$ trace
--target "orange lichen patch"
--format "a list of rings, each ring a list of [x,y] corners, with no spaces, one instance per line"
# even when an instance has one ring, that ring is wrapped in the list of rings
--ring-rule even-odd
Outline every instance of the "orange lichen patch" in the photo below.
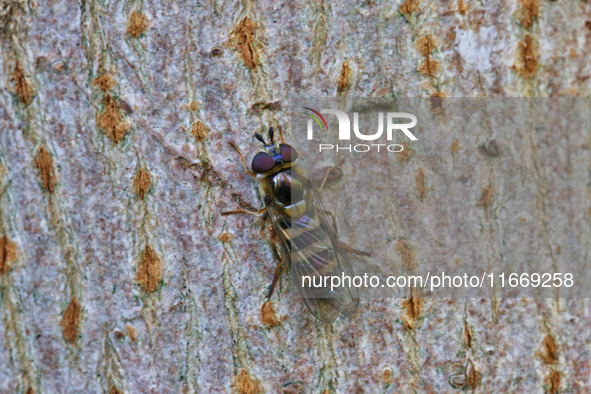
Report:
[[[208,134],[210,130],[206,127],[204,123],[200,121],[196,121],[191,127],[191,133],[199,142],[203,142]]]
[[[349,84],[349,80],[351,72],[351,69],[349,65],[349,61],[348,60],[344,62],[342,66],[341,71],[337,84],[337,93],[341,93],[346,90]]]
[[[427,57],[436,49],[435,40],[429,35],[427,35],[422,37],[418,40],[417,47],[419,51],[423,56]]]
[[[470,361],[469,361],[467,366],[466,373],[466,386],[471,389],[473,390],[477,387],[480,382],[480,374],[474,366],[472,362]]]
[[[60,323],[63,332],[63,336],[67,341],[71,342],[75,342],[78,336],[80,328],[81,307],[76,297],[73,297],[70,303],[66,309]]]
[[[218,235],[218,239],[223,242],[226,242],[234,238],[234,235],[230,233],[226,232],[223,232]]]
[[[464,0],[458,0],[458,11],[462,16],[466,16],[465,15],[468,8],[465,5],[463,1]]]
[[[274,327],[279,325],[280,323],[277,318],[274,310],[271,301],[266,301],[263,305],[261,309],[261,318],[263,322],[271,327]]]
[[[281,101],[277,101],[275,102],[258,102],[254,104],[253,104],[251,108],[253,112],[259,113],[263,110],[277,111],[281,109]]]
[[[482,189],[482,193],[480,198],[479,201],[479,205],[486,209],[490,206],[495,190],[492,184],[489,184],[489,185]]]
[[[247,15],[238,25],[235,31],[237,47],[245,63],[249,68],[254,69],[256,68],[258,63],[256,50],[254,44],[254,32],[256,28],[256,23],[251,20]]]
[[[188,106],[191,111],[195,111],[198,109],[198,105],[197,102],[193,101],[188,105],[190,106]]]
[[[5,175],[7,171],[6,172],[6,168],[1,162],[0,165],[0,195],[2,192],[3,185],[1,181],[4,176]]]
[[[131,37],[136,38],[140,35],[145,32],[148,27],[148,20],[146,16],[138,10],[134,10],[131,14],[128,21],[127,32]]]
[[[411,271],[416,268],[415,262],[416,258],[413,250],[409,243],[402,239],[399,239],[396,245],[396,249],[400,256],[406,269]]]
[[[539,17],[539,10],[540,6],[537,0],[520,0],[522,7],[520,11],[521,17],[521,23],[524,27],[526,29],[530,30],[535,22]]]
[[[148,244],[143,253],[136,275],[136,281],[144,291],[149,292],[155,291],[162,279],[162,262],[160,258],[152,248]]]
[[[55,177],[53,164],[53,160],[51,156],[45,147],[41,147],[39,150],[35,159],[35,163],[40,173],[41,180],[45,189],[50,193],[54,192]]]
[[[455,157],[459,151],[459,140],[454,140],[450,146],[450,148],[452,155],[453,156]]]
[[[137,195],[142,199],[144,199],[147,192],[151,189],[152,185],[151,175],[149,171],[141,167],[139,171],[138,171],[134,180],[134,190]]]
[[[0,275],[4,275],[11,269],[12,263],[16,260],[17,252],[17,248],[16,244],[5,235],[0,238]]]
[[[425,197],[426,193],[425,180],[425,176],[424,172],[422,168],[419,168],[417,172],[415,180],[416,180],[416,185],[418,194],[420,199],[422,199]]]
[[[31,387],[30,387],[26,390],[26,394],[34,394],[35,392],[33,388]]]
[[[92,83],[101,90],[105,92],[108,91],[114,87],[116,83],[115,79],[108,73],[105,73],[100,76],[94,79]]]
[[[403,301],[402,305],[406,312],[409,318],[416,319],[420,316],[422,308],[422,299],[418,298],[410,298],[407,300]]]
[[[252,379],[246,371],[242,369],[236,377],[235,386],[235,392],[238,394],[257,394],[262,392],[259,384]]]
[[[34,93],[33,89],[26,76],[24,69],[20,63],[21,62],[17,62],[12,75],[12,79],[15,83],[15,87],[16,93],[20,99],[21,103],[27,106],[32,102],[34,97]]]
[[[436,75],[439,69],[439,62],[430,58],[431,57],[428,57],[422,61],[417,70],[422,74],[426,76],[433,77]]]
[[[393,380],[393,374],[391,369],[389,368],[385,368],[382,373],[382,379],[384,383],[391,383]]]
[[[555,339],[552,335],[547,335],[543,340],[541,348],[536,354],[544,363],[548,364],[552,364],[556,363],[558,359],[557,354],[557,349],[558,351],[557,345]]]
[[[418,51],[424,56],[426,57],[419,66],[417,70],[424,75],[432,77],[436,74],[439,69],[439,63],[431,58],[432,52],[436,49],[435,40],[429,35],[421,37],[418,41],[417,46]]]
[[[403,162],[414,155],[414,151],[410,150],[407,143],[404,142],[400,144],[403,148],[403,150],[396,154],[399,162]]]
[[[418,7],[419,0],[407,0],[399,7],[399,11],[404,15],[408,15],[415,11]]]
[[[455,366],[456,373],[455,373],[449,377],[448,381],[451,386],[457,389],[469,389],[474,390],[479,384],[481,380],[481,374],[475,367],[472,361],[468,359],[468,362],[464,365],[457,363],[455,363],[451,366]]]
[[[130,325],[126,325],[126,329],[132,342],[135,342],[136,340],[136,330]]]
[[[124,394],[114,385],[112,385],[110,389],[109,394]]]
[[[591,30],[591,21],[586,21],[585,23],[585,27],[589,30]]]
[[[405,329],[413,329],[417,319],[420,317],[422,309],[422,298],[410,298],[402,302],[402,307],[404,311],[402,318]]]
[[[472,334],[470,329],[466,323],[464,324],[463,339],[465,344],[467,348],[472,348]]]
[[[116,144],[120,142],[131,126],[128,122],[124,122],[118,108],[116,101],[112,98],[110,94],[105,94],[103,101],[104,105],[104,111],[98,115],[96,122],[98,127],[104,130],[110,139]]]
[[[281,101],[274,101],[276,102],[271,102],[265,103],[262,107],[261,105],[261,109],[265,109],[273,111],[276,111],[281,110]]]
[[[569,53],[569,57],[574,58],[578,56],[578,55],[577,51],[573,48],[570,48]]]
[[[554,394],[558,393],[560,387],[561,379],[561,373],[556,370],[552,370],[545,379],[545,384],[547,385],[547,389],[546,393],[550,394]]]
[[[522,64],[522,68],[519,70],[523,77],[529,78],[533,76],[537,70],[538,66],[538,62],[536,53],[535,44],[532,38],[529,34],[526,34],[523,41],[519,45],[518,51],[519,53],[519,58]]]

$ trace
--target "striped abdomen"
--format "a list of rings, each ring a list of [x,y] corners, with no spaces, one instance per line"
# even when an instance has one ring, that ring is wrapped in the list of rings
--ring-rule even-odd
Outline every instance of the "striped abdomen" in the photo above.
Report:
[[[337,268],[336,254],[330,236],[323,227],[321,219],[314,209],[310,209],[311,210],[299,218],[290,220],[282,220],[281,227],[289,252],[292,265],[300,265],[295,269],[303,275],[307,275],[313,277],[320,277],[336,275],[340,275]],[[323,292],[324,288],[318,288],[319,292]],[[318,278],[316,283],[320,283]]]

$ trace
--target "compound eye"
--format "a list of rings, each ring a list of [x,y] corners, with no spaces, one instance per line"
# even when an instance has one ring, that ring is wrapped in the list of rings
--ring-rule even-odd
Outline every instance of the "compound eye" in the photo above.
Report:
[[[298,154],[296,150],[289,145],[287,144],[280,144],[280,153],[282,157],[284,162],[291,162],[296,160],[298,156]]]
[[[276,164],[274,159],[269,155],[263,152],[259,152],[253,159],[251,165],[253,172],[258,174],[267,172],[274,168]]]

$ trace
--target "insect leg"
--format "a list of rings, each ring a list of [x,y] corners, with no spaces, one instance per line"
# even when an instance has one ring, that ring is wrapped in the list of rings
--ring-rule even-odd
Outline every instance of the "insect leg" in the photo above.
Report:
[[[222,216],[226,216],[228,215],[241,213],[248,214],[256,216],[262,216],[262,214],[266,214],[267,207],[266,209],[266,207],[256,212],[246,210],[244,209],[240,209],[228,211],[222,211],[221,214]]]
[[[266,298],[268,299],[272,296],[274,288],[279,276],[281,267],[282,265],[282,260],[274,244],[272,242],[271,244],[271,248],[275,258],[277,261],[277,265],[272,283],[268,293],[267,294]]]
[[[280,137],[281,143],[285,143],[284,136],[283,137],[282,127],[280,126],[278,126],[279,135]]]
[[[331,217],[332,222],[335,233],[335,234],[338,238],[338,231],[336,219],[333,213],[329,211],[323,210],[322,212]]]
[[[349,252],[352,253],[363,256],[369,257],[372,255],[370,252],[366,252],[355,249],[339,241],[338,242],[340,247]],[[328,216],[330,216],[333,223],[334,230],[337,237],[338,239],[338,231],[337,226],[336,219],[333,213],[329,211],[324,210],[323,212]]]
[[[229,142],[230,146],[236,150],[240,156],[242,165],[246,173],[247,173],[252,176],[256,176],[253,172],[248,169],[245,162],[245,158],[243,154],[240,150],[233,142]]]
[[[352,253],[362,256],[371,257],[373,253],[361,251],[353,248],[339,241],[339,246],[349,252]]]

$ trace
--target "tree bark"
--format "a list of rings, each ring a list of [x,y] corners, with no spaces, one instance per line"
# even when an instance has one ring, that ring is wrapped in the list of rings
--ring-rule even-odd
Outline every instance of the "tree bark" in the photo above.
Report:
[[[331,326],[317,322],[291,290],[285,270],[271,301],[264,299],[275,269],[270,232],[251,217],[221,218],[219,211],[239,207],[256,211],[262,202],[228,142],[234,142],[248,152],[254,131],[274,126],[289,130],[289,96],[430,97],[511,96],[590,96],[591,4],[585,1],[447,1],[407,0],[403,2],[358,1],[222,2],[216,0],[177,2],[26,1],[6,0],[0,4],[1,75],[0,114],[0,393],[167,393],[171,392],[304,393],[450,393],[462,390],[477,392],[590,392],[589,359],[589,300],[539,299],[364,299],[358,313]],[[423,172],[411,180],[421,199],[430,199]],[[477,196],[475,203],[489,206],[493,188]],[[393,247],[404,261],[412,251],[402,242]],[[586,199],[576,208],[590,216]],[[551,195],[541,193],[542,203],[551,204]],[[460,146],[443,147],[461,155]],[[493,185],[500,173],[487,174]]]

